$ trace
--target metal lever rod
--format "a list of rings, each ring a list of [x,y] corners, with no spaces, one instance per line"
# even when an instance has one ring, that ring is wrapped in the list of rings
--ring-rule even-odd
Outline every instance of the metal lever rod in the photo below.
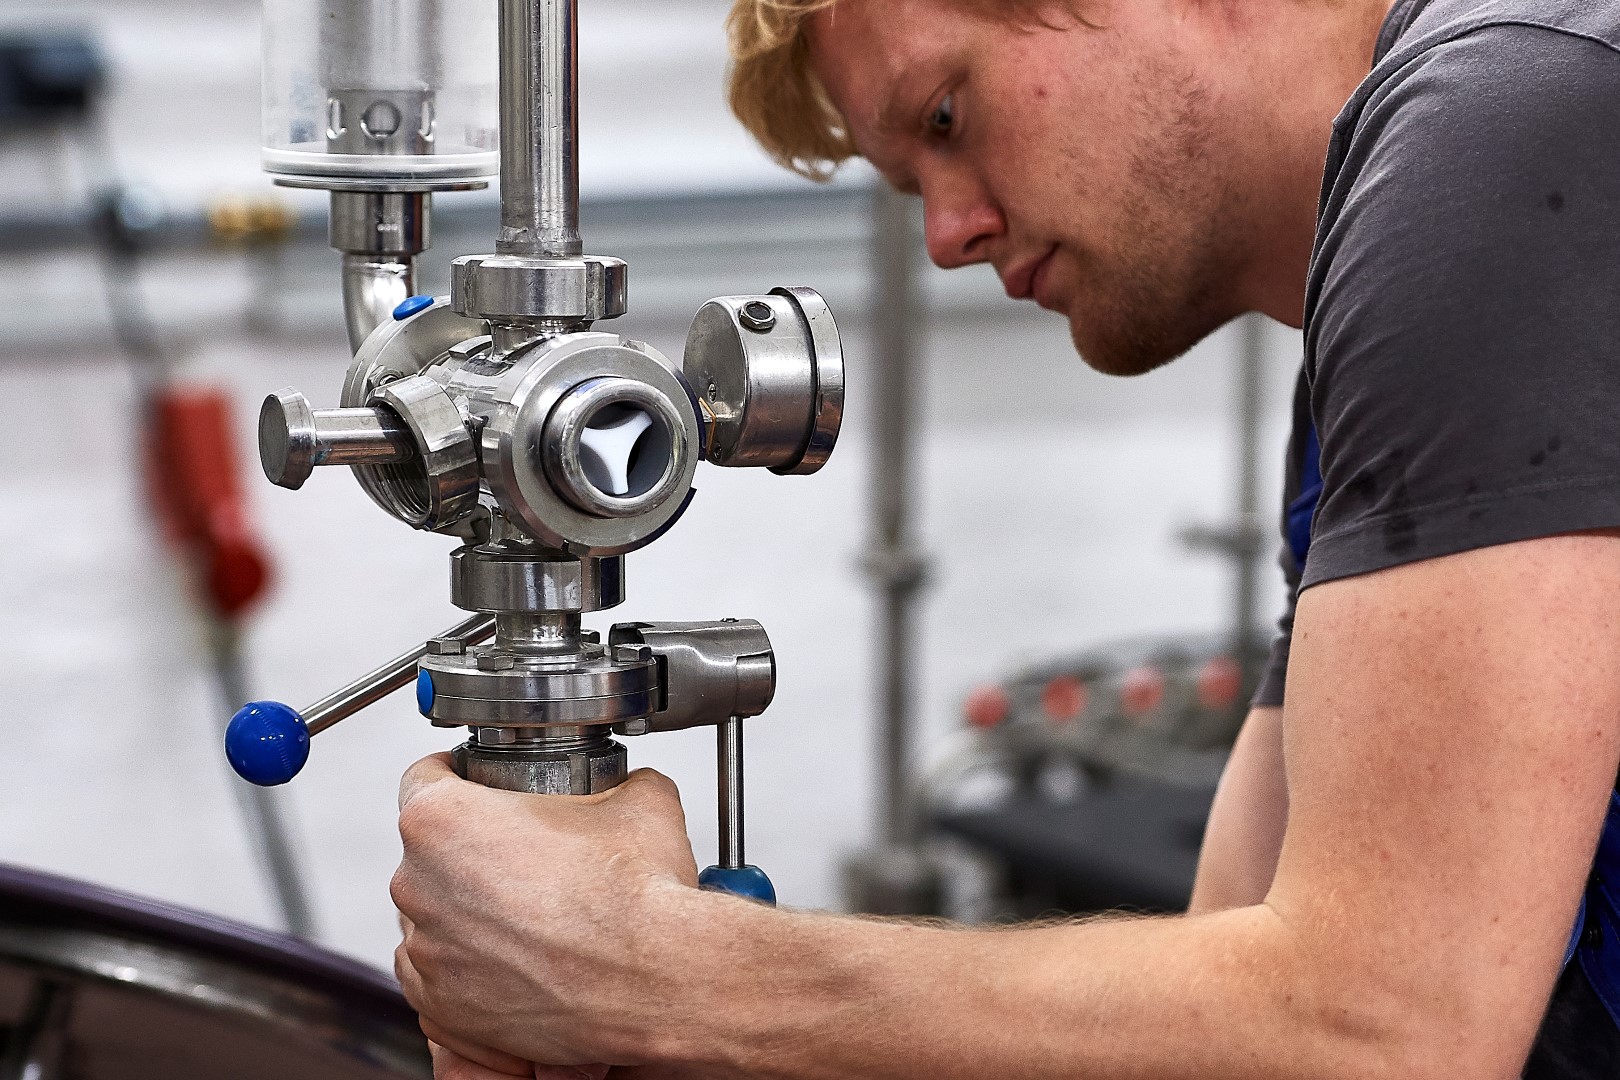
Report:
[[[424,643],[321,699],[302,713],[309,735],[313,736],[401,689],[416,679],[418,664],[429,647]],[[489,640],[495,634],[495,617],[490,615],[477,615],[458,624],[435,639],[455,638],[467,645],[476,644]]]
[[[719,855],[721,868],[738,871],[746,865],[744,834],[743,725],[740,717],[730,717],[718,727],[717,742],[718,746],[717,763],[719,802]]]

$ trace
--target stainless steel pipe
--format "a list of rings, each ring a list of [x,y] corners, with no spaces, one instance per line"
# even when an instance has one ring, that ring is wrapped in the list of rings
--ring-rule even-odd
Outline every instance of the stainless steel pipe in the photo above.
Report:
[[[430,196],[424,193],[333,191],[329,222],[329,244],[342,253],[342,297],[351,350],[356,351],[376,327],[389,318],[399,303],[416,293],[414,257],[426,249],[430,240]]]
[[[577,256],[583,252],[579,219],[578,111],[578,0],[500,0],[500,172],[501,226],[496,249],[499,253],[546,257]]]

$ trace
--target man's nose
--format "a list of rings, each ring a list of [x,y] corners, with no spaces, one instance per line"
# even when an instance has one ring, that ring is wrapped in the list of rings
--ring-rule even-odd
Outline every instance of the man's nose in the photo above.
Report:
[[[931,260],[941,268],[950,269],[987,261],[990,242],[1006,232],[1005,216],[981,189],[951,185],[955,190],[924,190],[926,245]]]

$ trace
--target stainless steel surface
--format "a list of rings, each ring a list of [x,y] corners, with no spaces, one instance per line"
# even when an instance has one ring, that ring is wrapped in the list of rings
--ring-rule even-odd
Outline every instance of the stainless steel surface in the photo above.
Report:
[[[373,446],[387,416],[397,417],[414,450],[408,459],[366,460],[355,471],[370,496],[392,514],[419,529],[456,531],[472,541],[451,556],[454,603],[490,616],[430,642],[315,706],[312,734],[419,675],[419,704],[435,726],[468,726],[475,736],[455,752],[456,767],[469,780],[519,791],[580,794],[609,788],[626,774],[625,752],[608,736],[713,724],[720,729],[726,865],[743,865],[741,719],[762,713],[775,694],[775,654],[758,622],[628,624],[614,628],[608,649],[581,627],[581,615],[623,600],[623,556],[668,531],[690,503],[703,437],[701,408],[674,365],[643,342],[588,331],[590,323],[624,313],[628,270],[620,260],[583,255],[579,232],[577,58],[577,0],[500,0],[501,222],[496,254],[462,257],[453,263],[450,300],[394,322],[390,316],[409,280],[409,258],[426,242],[426,199],[398,194],[338,194],[333,197],[332,242],[346,252],[345,293],[356,354],[343,391],[346,410],[326,415],[329,429],[345,421],[360,435],[322,438],[321,416],[295,395],[276,398],[282,476],[298,478],[348,444]],[[808,474],[822,466],[836,441],[843,410],[843,357],[837,329],[820,296],[807,289],[780,289],[767,296],[723,298],[701,312],[686,366],[710,352],[716,384],[706,407],[725,427],[718,462]],[[381,153],[407,111],[385,93],[371,103],[333,94],[333,139]],[[465,630],[493,622],[494,641],[474,645]],[[380,131],[362,120],[372,106],[388,121]]]
[[[379,88],[416,86],[428,91],[436,89],[442,81],[437,44],[434,37],[440,6],[435,0],[424,0],[406,5],[388,0],[322,0],[319,12],[320,37],[318,55],[321,83],[330,95],[352,87],[376,92]],[[343,152],[367,153],[366,147],[343,148]]]
[[[343,254],[340,275],[346,329],[351,351],[357,351],[374,330],[387,319],[400,303],[414,294],[416,289],[413,259],[401,257]]]
[[[463,621],[426,643],[403,654],[316,702],[300,712],[312,737],[415,681],[419,663],[434,647],[444,647],[441,643],[454,642],[462,649],[489,640],[495,633],[495,619],[487,615],[478,615]]]
[[[501,226],[496,249],[503,254],[571,256],[582,254],[579,217],[578,110],[578,0],[500,0],[500,141]]]
[[[316,466],[399,463],[411,460],[415,454],[414,437],[395,412],[380,408],[314,410],[300,392],[286,388],[266,398],[260,410],[258,433],[261,465],[267,478],[274,484],[295,490],[304,485]]]
[[[776,682],[774,651],[763,627],[755,620],[726,620],[715,622],[622,623],[611,628],[608,646],[645,645],[657,660],[661,682],[661,701],[649,720],[650,731],[668,731],[700,726],[720,726],[733,717],[752,717],[764,712],[774,697]]]
[[[589,612],[615,607],[624,601],[624,558],[580,559],[513,545],[501,545],[493,547],[465,547],[452,554],[452,603],[465,610],[489,612]]]
[[[343,253],[341,275],[344,310],[351,350],[357,352],[374,329],[389,319],[396,306],[416,292],[414,260],[430,243],[430,195],[422,193],[333,191],[330,198],[329,244]]]
[[[428,717],[438,727],[532,728],[605,726],[649,716],[658,705],[659,675],[652,661],[624,664],[606,655],[601,647],[579,642],[571,653],[555,640],[547,651],[527,650],[521,652],[502,644],[484,645],[460,655],[427,655],[421,659],[421,670],[428,674],[434,690]]]
[[[616,318],[627,310],[627,265],[621,260],[598,256],[538,256],[502,253],[460,257],[452,263],[451,305],[459,312],[481,318],[527,322],[535,320],[553,320],[558,330],[584,329],[591,322]]]
[[[425,375],[412,375],[380,385],[373,393],[373,402],[387,407],[402,420],[412,436],[415,452],[408,462],[396,467],[385,467],[381,474],[393,513],[412,527],[432,531],[456,524],[477,508],[480,489],[478,451],[461,411],[439,383]]]
[[[628,770],[626,750],[603,733],[580,738],[535,738],[527,745],[490,746],[475,739],[454,749],[452,757],[457,772],[464,778],[494,788],[537,794],[584,795],[608,790],[623,782]]]
[[[178,1076],[198,1080],[264,1080],[291,1075],[314,1080],[380,1080],[432,1076],[426,1046],[402,1000],[386,1016],[337,981],[300,972],[293,963],[270,957],[255,961],[202,945],[161,934],[146,935],[105,919],[8,898],[0,904],[0,1029],[28,1028],[40,1065],[50,1065],[52,1029],[62,1037],[61,1071],[0,1071],[9,1080],[156,1080]]]
[[[335,192],[331,194],[328,238],[330,246],[337,250],[358,255],[415,256],[429,247],[431,196],[424,193],[382,192]]]
[[[819,295],[808,289],[779,289],[768,295],[719,297],[699,309],[689,332],[681,368],[712,418],[707,460],[729,467],[768,467],[780,473],[811,473],[822,467],[835,444],[842,419],[844,388],[842,349],[836,325]]]
[[[743,725],[740,717],[727,717],[717,729],[717,765],[719,817],[719,864],[725,869],[739,869],[747,864],[745,851]]]
[[[677,472],[671,490],[682,493],[631,517],[602,517],[581,510],[565,497],[547,471],[544,441],[552,411],[574,388],[593,378],[614,377],[642,384],[672,404],[689,401],[684,387],[655,351],[645,344],[609,334],[581,333],[543,340],[523,352],[487,384],[466,384],[468,413],[484,419],[481,432],[483,481],[504,516],[537,544],[581,556],[605,557],[634,551],[664,532],[684,510],[698,463],[699,432],[696,414],[688,404],[678,421],[670,450]]]
[[[879,758],[880,835],[889,846],[906,847],[916,835],[909,802],[915,721],[915,601],[926,576],[926,561],[912,538],[912,501],[918,346],[917,337],[922,315],[918,278],[918,254],[922,247],[918,201],[879,185],[874,190],[873,268],[878,290],[874,298],[874,323],[877,330],[874,441],[869,486],[873,529],[865,565],[878,592]]]
[[[676,447],[692,445],[682,438],[691,407],[684,395],[678,402],[645,383],[622,378],[607,377],[588,380],[567,392],[553,409],[540,441],[551,478],[567,499],[579,509],[596,517],[628,518],[651,512],[679,494],[685,463],[676,453]]]

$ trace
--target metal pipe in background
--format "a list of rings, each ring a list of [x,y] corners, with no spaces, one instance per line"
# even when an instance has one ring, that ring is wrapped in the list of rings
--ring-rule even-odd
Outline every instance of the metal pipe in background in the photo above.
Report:
[[[874,328],[878,363],[874,365],[875,436],[870,478],[872,525],[868,567],[878,591],[878,647],[882,836],[889,845],[908,846],[916,840],[916,823],[912,819],[910,789],[916,709],[912,681],[918,654],[914,631],[914,603],[925,576],[925,560],[913,544],[911,529],[918,326],[922,320],[917,254],[922,244],[917,201],[880,184],[873,191]]]
[[[1258,558],[1263,545],[1260,521],[1259,484],[1266,325],[1264,316],[1252,314],[1243,319],[1238,363],[1236,415],[1238,459],[1236,500],[1238,544],[1233,602],[1234,653],[1241,667],[1243,692],[1246,696],[1258,686],[1262,638],[1258,608]]]
[[[499,253],[548,257],[582,254],[579,213],[577,0],[500,0],[500,167],[501,225],[496,248]]]

